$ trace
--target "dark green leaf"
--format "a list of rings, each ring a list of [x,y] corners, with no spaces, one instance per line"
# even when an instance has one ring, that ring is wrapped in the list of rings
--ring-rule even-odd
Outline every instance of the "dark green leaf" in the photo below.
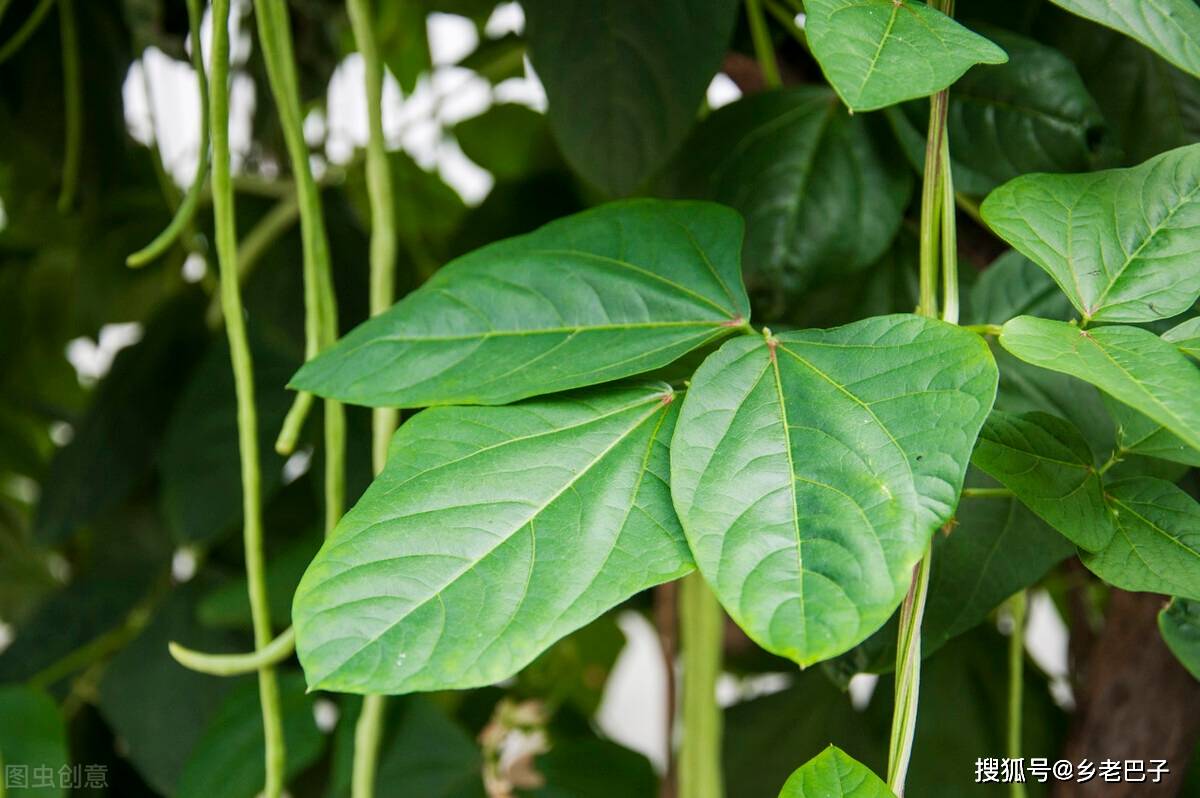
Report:
[[[994,400],[997,373],[986,344],[978,336],[940,321],[894,314],[833,329],[790,332],[768,340],[748,336],[728,342],[699,369],[686,396],[672,447],[672,494],[698,566],[729,614],[764,648],[805,665],[839,654],[865,638],[888,619],[908,588],[913,564],[921,557],[934,531],[952,516],[975,438]]]
[[[746,220],[746,239],[743,251],[747,282],[753,292],[773,291],[794,299],[817,277],[835,277],[867,267],[881,257],[897,233],[911,189],[911,174],[893,159],[879,153],[863,117],[848,114],[828,88],[809,86],[752,95],[722,108],[704,120],[684,148],[671,175],[680,194],[716,200],[740,210]]]
[[[358,327],[331,349],[306,364],[293,379],[293,387],[359,404],[411,407],[453,403],[502,404],[531,396],[599,383],[658,368],[746,323],[750,308],[739,276],[738,251],[741,244],[741,221],[732,210],[706,203],[635,200],[611,204],[551,223],[533,233],[494,244],[456,260],[390,310]]]
[[[1070,375],[1091,383],[1114,398],[1132,407],[1167,428],[1192,448],[1200,449],[1200,372],[1170,344],[1139,327],[1111,326],[1082,330],[1066,323],[1023,316],[1007,322],[999,339],[1002,346],[1020,359],[1037,366]]]
[[[1168,647],[1180,662],[1196,679],[1200,681],[1200,602],[1175,597],[1158,615],[1158,623],[1161,634]]]
[[[575,170],[610,195],[625,195],[633,191],[667,159],[686,136],[729,43],[738,4],[732,0],[693,0],[688,3],[645,3],[640,0],[526,0],[525,7],[530,59],[547,90],[550,124],[566,158]]]
[[[916,0],[806,0],[806,34],[813,53],[833,87],[852,111],[859,112],[881,108],[914,98],[928,96],[950,85],[972,66],[979,63],[996,64],[1007,61],[1003,49],[967,29],[945,15]]]
[[[522,105],[500,103],[482,114],[455,125],[454,131],[460,146],[469,158],[492,173],[499,180],[519,179],[539,170],[553,167],[556,162],[555,151],[545,116]]]
[[[778,798],[894,798],[894,794],[883,781],[869,769],[835,746],[830,745],[822,753],[810,760],[792,774],[782,788]]]
[[[1200,295],[1200,271],[1193,268],[1200,247],[1193,232],[1200,224],[1200,144],[1167,152],[1136,167],[1081,175],[1026,175],[1006,183],[987,197],[981,208],[984,220],[999,235],[1051,274],[1086,321],[1142,322],[1172,317],[1188,309]]]
[[[223,337],[211,345],[182,394],[169,423],[161,451],[161,497],[163,513],[175,538],[183,543],[208,542],[233,529],[241,520],[241,480],[239,456],[237,407],[228,344]],[[255,404],[258,411],[258,438],[261,463],[261,491],[267,500],[282,483],[283,458],[274,452],[274,442],[294,396],[283,388],[299,361],[262,336],[254,336],[251,344],[255,378]]]
[[[263,721],[257,683],[246,680],[221,703],[187,761],[176,794],[180,798],[253,798],[261,792],[265,775],[264,758]],[[322,753],[326,741],[314,721],[312,698],[306,694],[303,676],[296,672],[278,673],[281,713],[286,750],[285,774],[289,779],[314,762]]]
[[[1159,593],[1200,600],[1200,504],[1181,489],[1168,482],[1150,478],[1133,478],[1108,485],[1109,501],[1115,513],[1117,532],[1107,548],[1096,554],[1081,553],[1081,558],[1085,565],[1104,581],[1123,590]]]
[[[947,121],[955,190],[974,196],[983,196],[1002,183],[1028,172],[1080,172],[1094,168],[1102,152],[1106,130],[1104,117],[1070,60],[1053,48],[1004,30],[988,28],[985,33],[1007,51],[1011,59],[1005,64],[975,66],[956,82],[950,95]],[[909,159],[919,169],[924,167],[925,131],[929,116],[928,102],[915,102],[887,112]]]
[[[644,756],[607,740],[592,738],[581,738],[553,743],[549,752],[535,760],[534,767],[546,778],[544,786],[523,793],[535,798],[610,798],[614,796],[633,798],[654,798],[658,793],[658,780],[650,763]]]
[[[1069,422],[1050,414],[1035,412],[1019,415],[994,410],[984,425],[971,462],[1012,490],[1018,499],[1044,520],[1077,545],[1090,551],[1097,551],[1109,543],[1114,531],[1109,511],[1105,503],[1101,479],[1094,465],[1094,456],[1082,434]]]
[[[1129,3],[1124,0],[1051,0],[1057,5],[1071,12],[1121,32],[1140,42],[1183,70],[1200,78],[1200,10],[1193,0],[1154,0],[1150,2]]]
[[[404,95],[410,95],[416,86],[418,76],[432,69],[427,32],[425,3],[420,0],[388,0],[388,2],[374,3],[375,17],[373,31],[377,41],[380,53],[388,70],[396,77]]]
[[[269,556],[265,568],[265,578],[271,617],[282,625],[288,624],[290,617],[293,595],[303,573],[321,545],[321,536],[315,532],[306,535],[280,551]],[[252,622],[246,579],[242,576],[226,583],[208,593],[200,602],[197,609],[198,620],[206,626],[250,630]]]
[[[1071,305],[1051,278],[1034,263],[1016,251],[1008,251],[991,263],[968,293],[969,317],[972,324],[1002,324],[1019,315],[1028,315],[1065,320],[1071,317]]]
[[[1157,458],[1200,468],[1200,451],[1189,446],[1161,425],[1125,404],[1107,398],[1108,408],[1116,423],[1117,445],[1121,452]]]
[[[328,539],[298,587],[293,612],[299,655],[312,688],[391,693],[480,686],[511,676],[555,641],[638,591],[685,574],[693,568],[667,489],[668,451],[677,406],[669,386],[602,389],[502,408],[435,408],[410,419],[394,437],[386,469]]]
[[[66,794],[58,772],[69,764],[65,725],[55,701],[48,694],[20,685],[0,686],[0,765],[3,769],[4,785],[15,798],[58,798]],[[24,775],[23,783],[15,780],[19,773]],[[45,772],[50,773],[49,780],[42,779]]]

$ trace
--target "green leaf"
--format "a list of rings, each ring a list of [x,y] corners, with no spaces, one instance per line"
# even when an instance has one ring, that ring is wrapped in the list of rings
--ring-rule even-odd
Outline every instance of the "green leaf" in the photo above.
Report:
[[[532,798],[610,798],[614,796],[633,798],[654,798],[658,793],[659,783],[653,768],[646,757],[609,740],[593,738],[580,738],[555,743],[547,753],[537,758],[533,766],[545,777],[545,785],[522,793]]]
[[[1176,68],[1136,42],[1112,30],[1066,14],[1060,14],[1040,24],[1038,33],[1075,62],[1087,87],[1114,131],[1126,165],[1137,164],[1161,152],[1200,141],[1200,83],[1192,76]]]
[[[201,585],[189,583],[173,593],[157,611],[152,621],[142,633],[111,660],[100,683],[99,708],[109,726],[125,742],[127,758],[146,782],[162,795],[175,795],[190,752],[201,737],[203,730],[231,686],[230,680],[197,673],[181,666],[168,654],[167,645],[172,640],[200,650],[231,650],[239,643],[227,634],[199,627],[195,621],[195,602]]]
[[[40,691],[20,685],[0,685],[0,765],[5,780],[0,786],[0,794],[7,786],[14,798],[58,798],[66,793],[60,785],[59,770],[69,764],[65,724],[54,699]],[[24,785],[14,780],[15,776],[11,768],[25,775]],[[46,772],[50,773],[48,780],[52,786],[45,786],[42,777]]]
[[[1152,457],[1192,466],[1200,467],[1200,451],[1190,447],[1178,437],[1153,420],[1129,406],[1106,397],[1108,408],[1116,424],[1117,446],[1121,452]]]
[[[975,66],[956,83],[950,93],[947,122],[955,190],[974,196],[984,196],[1003,182],[1029,172],[1079,172],[1091,170],[1106,153],[1107,128],[1101,112],[1072,62],[1057,50],[1014,33],[988,27],[984,32],[1007,51],[1011,59],[1005,64]],[[909,159],[918,170],[923,170],[929,102],[910,102],[886,112]]]
[[[374,31],[380,53],[387,69],[395,76],[403,93],[409,96],[413,91],[421,74],[430,71],[432,67],[427,32],[425,3],[420,0],[389,0],[389,2],[374,4]]]
[[[835,746],[831,745],[820,754],[795,771],[783,786],[778,798],[894,798],[894,793],[869,769]]]
[[[265,577],[271,619],[285,626],[290,618],[292,598],[303,573],[321,545],[321,535],[315,532],[305,534],[282,550],[271,554],[266,558]],[[203,597],[197,608],[197,619],[204,625],[217,628],[252,629],[252,621],[246,577],[242,575],[222,584]]]
[[[1071,305],[1051,278],[1033,262],[1016,251],[1010,250],[1001,255],[987,267],[967,295],[970,311],[966,314],[973,324],[1002,324],[1019,315],[1028,315],[1065,320],[1071,317]]]
[[[241,477],[239,465],[238,418],[233,373],[230,364],[228,343],[222,338],[212,343],[189,381],[172,414],[161,448],[161,509],[175,539],[185,543],[208,542],[234,529],[241,519]],[[261,492],[266,500],[281,486],[284,459],[274,452],[274,440],[291,405],[293,396],[283,388],[299,361],[263,336],[251,335],[261,468]]]
[[[1193,0],[1155,0],[1151,2],[1130,3],[1125,0],[1051,0],[1057,5],[1066,10],[1121,32],[1148,47],[1173,64],[1195,76],[1200,78],[1200,10]]]
[[[1175,344],[1183,353],[1200,361],[1200,315],[1187,320],[1170,329],[1162,335],[1163,339]]]
[[[864,118],[848,114],[828,88],[810,86],[755,94],[717,110],[701,123],[675,162],[673,190],[685,196],[712,199],[737,209],[746,218],[746,239],[743,251],[747,282],[754,293],[774,292],[795,299],[817,278],[836,276],[865,268],[879,259],[897,234],[912,187],[911,173],[895,160],[877,151]]]
[[[1049,414],[1036,412],[1019,415],[994,410],[984,425],[971,462],[1013,491],[1017,498],[1045,521],[1082,548],[1095,552],[1109,543],[1114,531],[1109,512],[1104,499],[1102,481],[1094,465],[1094,456],[1082,434],[1069,422]]]
[[[742,227],[736,212],[708,203],[635,200],[611,204],[554,222],[530,234],[493,244],[454,261],[391,309],[358,327],[331,349],[304,365],[292,380],[292,387],[358,404],[407,407],[457,403],[502,404],[531,396],[604,382],[658,368],[746,323],[750,307],[740,280],[738,258]]]
[[[1188,309],[1200,295],[1200,270],[1193,268],[1200,246],[1194,232],[1200,225],[1200,144],[1169,151],[1133,168],[1072,175],[1025,175],[1005,184],[988,196],[980,208],[984,219],[996,233],[1043,268],[1054,278],[1086,321],[1143,322],[1172,317]]]
[[[1123,590],[1159,593],[1200,600],[1200,504],[1178,487],[1166,481],[1141,477],[1116,482],[1108,486],[1109,501],[1115,512],[1117,531],[1108,547],[1096,554],[1081,553],[1082,562],[1104,581]]]
[[[1158,615],[1158,624],[1160,632],[1168,647],[1180,662],[1196,679],[1200,681],[1200,602],[1175,597]]]
[[[915,98],[928,96],[950,85],[972,66],[979,63],[1000,64],[1008,58],[999,46],[967,29],[945,15],[916,0],[806,0],[806,31],[810,47],[831,85],[851,110],[859,112],[877,109]]]
[[[512,675],[554,642],[635,593],[690,572],[692,564],[672,509],[667,485],[669,437],[678,411],[670,387],[661,385],[601,389],[501,408],[434,408],[403,424],[393,441],[386,469],[337,527],[300,582],[293,609],[298,652],[311,687],[349,692],[397,693],[487,685]]]
[[[465,154],[473,161],[488,170],[499,180],[519,179],[537,171],[553,168],[558,161],[545,116],[523,105],[511,104],[500,104],[492,107],[482,114],[459,123],[454,128],[455,135]]]
[[[672,494],[697,564],[730,616],[762,647],[805,665],[839,654],[865,638],[887,620],[908,588],[912,567],[922,555],[934,530],[952,517],[975,438],[994,400],[997,377],[995,365],[981,337],[942,322],[906,314],[872,318],[828,331],[812,330],[786,333],[770,340],[747,336],[728,342],[699,368],[687,393],[672,447]]]
[[[265,776],[263,722],[256,681],[244,679],[242,684],[223,701],[192,751],[180,780],[176,795],[180,798],[210,798],[217,795],[227,798],[253,798],[261,792]],[[320,758],[326,740],[315,724],[312,698],[306,694],[303,676],[295,671],[278,673],[281,713],[286,750],[285,775],[290,779]]]
[[[706,90],[728,47],[738,6],[734,0],[693,0],[688,3],[645,3],[640,0],[526,0],[528,55],[546,89],[551,127],[568,162],[581,175],[610,195],[627,195],[635,189],[674,152],[694,123]]]
[[[1066,323],[1024,316],[1006,322],[999,338],[1001,345],[1015,356],[1031,364],[1073,376],[1091,383],[1114,398],[1134,408],[1171,431],[1192,448],[1200,448],[1200,372],[1170,344],[1139,327],[1111,326],[1083,330]]]

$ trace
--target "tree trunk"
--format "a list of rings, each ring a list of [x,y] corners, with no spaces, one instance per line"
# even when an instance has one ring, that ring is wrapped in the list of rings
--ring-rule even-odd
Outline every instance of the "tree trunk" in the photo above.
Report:
[[[1077,688],[1078,710],[1063,756],[1077,766],[1084,757],[1098,767],[1103,760],[1145,760],[1149,772],[1151,759],[1166,760],[1171,771],[1158,783],[1112,783],[1096,777],[1085,783],[1059,782],[1054,791],[1055,798],[1134,798],[1178,795],[1200,734],[1200,686],[1176,660],[1159,635],[1156,616],[1166,599],[1155,594],[1131,593],[1113,589],[1103,630],[1092,647],[1084,670],[1085,682]]]

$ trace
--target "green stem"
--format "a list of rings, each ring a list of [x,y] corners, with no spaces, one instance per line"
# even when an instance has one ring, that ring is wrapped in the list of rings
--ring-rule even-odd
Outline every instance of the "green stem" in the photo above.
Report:
[[[961,493],[962,498],[982,498],[1001,499],[1012,498],[1014,495],[1012,491],[1006,488],[964,488]]]
[[[931,101],[929,128],[926,145],[922,193],[919,245],[919,297],[918,314],[936,318],[938,314],[939,232],[941,225],[941,201],[944,182],[941,175],[941,162],[942,140],[945,134],[945,126],[947,105],[946,92],[942,91],[934,95]]]
[[[757,59],[764,77],[764,83],[768,89],[779,88],[782,84],[768,27],[763,13],[761,0],[744,0],[752,39]]]
[[[199,0],[187,0],[193,66],[198,80],[200,108],[200,130],[196,169],[192,183],[169,224],[146,246],[128,256],[127,265],[131,267],[141,267],[158,257],[170,247],[191,223],[204,191],[209,164],[209,131],[207,87],[200,37],[201,15]]]
[[[948,143],[948,135],[944,132],[941,138],[940,167],[942,186],[941,207],[942,211],[941,226],[941,250],[943,285],[941,319],[952,324],[957,324],[959,320],[959,297],[956,223],[953,181]]]
[[[1003,326],[995,324],[976,324],[972,325],[964,325],[963,329],[983,335],[999,336],[1003,330]]]
[[[65,107],[65,148],[61,186],[57,206],[60,213],[68,212],[74,203],[78,182],[82,143],[83,117],[78,36],[73,0],[59,0],[59,11]]]
[[[383,127],[382,110],[385,71],[372,28],[373,20],[369,0],[347,0],[347,9],[358,49],[364,61],[366,103],[368,112],[368,133],[366,171],[371,218],[370,259],[370,314],[374,316],[386,311],[394,302],[397,241],[395,225],[395,201]],[[355,731],[355,744],[352,771],[352,798],[370,798],[374,795],[378,758],[386,710],[386,696],[366,695]],[[372,453],[373,471],[377,474],[384,470],[390,440],[398,421],[398,411],[393,408],[374,408],[372,416]]]
[[[319,187],[312,173],[308,148],[303,133],[299,88],[286,3],[282,0],[254,0],[258,30],[269,82],[277,107],[299,199],[305,283],[306,328],[306,358],[311,359],[337,339],[337,312],[333,285],[328,241],[322,213]],[[345,434],[344,407],[338,402],[326,399],[324,420],[326,457],[325,480],[325,525],[327,534],[336,524],[344,510]],[[297,398],[288,419],[291,428],[299,429],[311,400]],[[280,439],[276,448],[286,448],[287,439]]]
[[[1127,451],[1119,447],[1114,449],[1110,456],[1098,471],[1098,475],[1104,475],[1114,466],[1122,460]]]
[[[209,654],[190,649],[172,641],[168,645],[169,654],[180,664],[194,671],[219,676],[231,676],[249,673],[278,664],[288,658],[295,649],[295,633],[293,627],[289,627],[266,646],[249,653],[239,654]]]
[[[680,588],[680,635],[683,665],[681,702],[683,731],[678,770],[678,798],[721,798],[723,791],[721,765],[721,712],[715,700],[715,689],[721,666],[722,644],[722,614],[719,604],[700,574],[696,572],[684,578]]]
[[[261,490],[253,368],[243,313],[238,276],[236,219],[233,188],[230,178],[231,164],[229,141],[229,47],[228,26],[230,0],[213,0],[210,91],[214,228],[220,281],[220,294],[232,361],[236,390],[244,522],[243,533],[249,597],[256,650],[268,647],[272,637],[263,559]],[[280,798],[284,785],[285,748],[278,686],[274,670],[264,666],[258,673],[265,742],[265,798]]]
[[[782,6],[774,0],[763,0],[766,11],[776,18],[793,39],[807,51],[810,50],[805,31],[796,24],[795,17],[796,12],[792,12]]]
[[[42,0],[18,30],[13,35],[0,49],[0,64],[4,63],[18,51],[40,26],[53,4],[55,0]]]
[[[1008,603],[1012,619],[1012,631],[1009,643],[1009,695],[1007,737],[1007,756],[1014,761],[1021,758],[1021,754],[1024,650],[1024,631],[1027,609],[1027,592],[1023,590],[1013,596]],[[1024,783],[1014,782],[1012,786],[1012,798],[1025,798],[1026,794]]]
[[[902,604],[899,624],[900,632],[897,647],[895,704],[891,729],[888,765],[888,786],[898,798],[903,798],[905,781],[909,764],[917,714],[920,685],[921,653],[921,635],[920,630],[928,590],[931,547],[926,552],[915,568],[912,584]]]

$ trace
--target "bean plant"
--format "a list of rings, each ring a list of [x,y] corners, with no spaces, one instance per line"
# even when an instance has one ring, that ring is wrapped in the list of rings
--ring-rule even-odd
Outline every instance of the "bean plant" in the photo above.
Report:
[[[1181,796],[1200,729],[1200,262],[1200,7],[1190,0],[774,0],[524,0],[518,32],[498,32],[489,0],[28,3],[0,1],[0,279],[4,287],[0,629],[0,797],[106,788],[114,795],[246,796],[842,796],[1073,795],[1071,777],[986,784],[986,760],[1163,760],[1154,780]],[[425,24],[457,14],[481,41],[456,69],[495,86],[495,105],[441,133],[495,178],[490,195],[476,208],[402,152],[386,108],[392,87],[412,100],[439,80]],[[157,147],[130,144],[119,100],[136,78],[149,84],[149,47],[190,67],[199,97],[195,172],[177,192]],[[652,616],[667,688],[660,768],[599,730],[627,623]],[[360,151],[329,164],[316,132],[334,64],[351,58],[367,127]],[[142,335],[94,386],[81,386],[61,353],[67,342],[114,321],[139,321]],[[1050,676],[1026,661],[1027,620],[1035,608],[1070,627],[1069,700],[1052,700]],[[233,95],[246,83],[259,88],[250,151],[232,140]],[[501,100],[501,85],[534,71],[545,91],[545,113]],[[1097,709],[1106,690],[1125,690],[1120,724]],[[738,84],[738,99],[716,108],[715,75]],[[845,691],[882,674],[866,704]],[[728,708],[716,696],[733,681],[744,693]],[[767,673],[786,685],[749,697]]]

